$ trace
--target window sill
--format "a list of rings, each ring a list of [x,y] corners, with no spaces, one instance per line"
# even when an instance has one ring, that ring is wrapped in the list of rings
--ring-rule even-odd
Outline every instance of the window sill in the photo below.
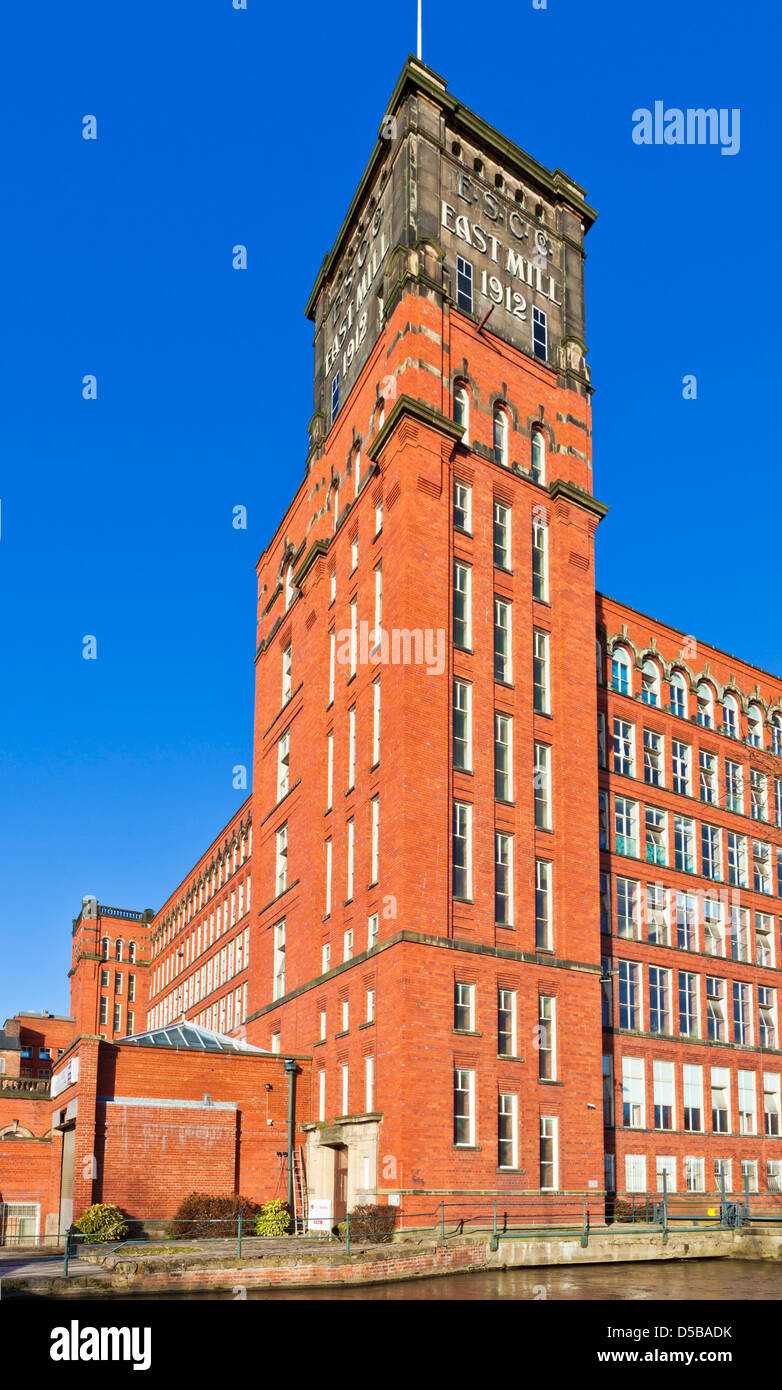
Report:
[[[377,771],[380,765],[380,761],[379,759],[371,765],[369,769],[370,774]]]
[[[494,682],[495,686],[500,686],[505,689],[512,690],[516,689],[512,681],[507,681],[500,678],[495,675]]]
[[[451,1030],[454,1034],[465,1037],[470,1037],[479,1038],[483,1036],[482,1032],[471,1029],[460,1029],[455,1027]]]
[[[336,1033],[334,1036],[335,1040],[348,1036],[349,1030],[347,1029]]]
[[[495,921],[495,929],[501,929],[507,931],[514,931],[515,933],[516,928],[514,924],[499,922]]]
[[[482,1151],[482,1146],[472,1145],[459,1145],[455,1144],[452,1146],[455,1153],[477,1153]]]
[[[544,1078],[538,1077],[538,1084],[546,1086],[552,1086],[563,1087],[565,1083],[561,1080]]]
[[[453,902],[458,903],[462,905],[475,906],[475,900],[471,898],[466,898],[453,895]]]
[[[501,1054],[498,1053],[496,1058],[500,1061],[507,1061],[523,1063],[525,1059],[521,1056],[508,1054]]]
[[[358,1025],[359,1031],[374,1026],[375,1019],[365,1021]]]
[[[313,1045],[313,1047],[317,1047],[326,1045],[327,1039],[318,1039]]]

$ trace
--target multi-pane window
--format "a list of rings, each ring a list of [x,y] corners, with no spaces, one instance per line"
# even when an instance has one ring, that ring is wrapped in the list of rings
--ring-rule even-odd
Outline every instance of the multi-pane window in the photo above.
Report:
[[[365,1012],[365,1021],[369,1023],[373,1022],[375,1017],[375,992],[374,988],[370,988],[365,991],[365,999],[366,1003]]]
[[[646,888],[646,915],[648,940],[652,944],[668,946],[670,942],[668,890],[660,883],[647,883]]]
[[[471,879],[472,859],[471,847],[472,807],[468,804],[455,801],[453,805],[453,818],[452,851],[453,873],[452,890],[455,897],[463,899],[471,898],[472,883]]]
[[[531,475],[534,482],[541,484],[545,484],[545,440],[543,432],[539,427],[532,430],[531,443]]]
[[[598,819],[599,847],[601,850],[610,848],[609,837],[608,817],[609,813],[609,800],[608,793],[603,791],[599,791],[598,796]]]
[[[711,1095],[712,1129],[714,1133],[730,1133],[730,1074],[729,1069],[720,1067],[711,1067]]]
[[[454,1030],[475,1032],[475,985],[471,983],[458,982],[454,983]]]
[[[117,1032],[121,1031],[121,1018],[122,1008],[121,1004],[114,1004],[113,1021],[113,1031]]]
[[[551,882],[552,866],[548,861],[536,860],[535,927],[536,950],[552,950],[552,901]]]
[[[739,1133],[754,1135],[757,1131],[756,1104],[756,1074],[752,1071],[739,1069],[738,1074],[738,1095]]]
[[[705,1189],[705,1164],[703,1156],[686,1156],[684,1160],[685,1170],[685,1190],[689,1193],[703,1193]]]
[[[377,883],[379,876],[379,797],[374,797],[371,802],[371,852],[370,883]]]
[[[698,976],[690,972],[678,971],[679,997],[679,1035],[685,1037],[700,1037]]]
[[[616,885],[617,901],[617,934],[621,937],[632,939],[640,939],[639,893],[639,886],[637,882],[618,876]]]
[[[701,1066],[688,1064],[683,1064],[683,1073],[684,1130],[693,1132],[701,1131],[703,1127],[703,1074]]]
[[[643,1059],[624,1056],[622,1060],[622,1091],[623,1123],[624,1127],[645,1128],[645,1068]]]
[[[758,769],[751,769],[750,776],[751,816],[753,820],[768,821],[768,789],[767,778]]]
[[[755,920],[756,964],[766,967],[775,967],[775,950],[773,926],[773,919],[769,914],[756,912]]]
[[[758,1159],[753,1159],[743,1158],[740,1160],[742,1191],[747,1190],[752,1193],[758,1193]]]
[[[511,608],[510,604],[495,597],[494,604],[494,674],[495,680],[509,684],[512,679],[511,636]]]
[[[453,521],[456,528],[469,533],[471,529],[471,487],[455,479],[453,485]]]
[[[287,889],[288,839],[287,821],[276,831],[276,892],[278,896]]]
[[[548,527],[542,522],[534,519],[532,534],[532,557],[533,595],[536,599],[548,601]]]
[[[493,557],[495,566],[507,570],[511,569],[511,534],[510,521],[511,515],[510,508],[495,500],[493,511]]]
[[[697,706],[697,723],[706,728],[712,728],[714,723],[713,713],[714,709],[713,695],[710,687],[702,682],[698,687],[696,692]]]
[[[539,1078],[545,1080],[555,1080],[557,1075],[556,1032],[556,1001],[554,997],[540,995],[539,999],[538,1016],[538,1042]]]
[[[745,837],[732,831],[727,831],[727,859],[728,881],[732,886],[747,887],[747,868],[746,841]]]
[[[722,874],[721,859],[721,830],[717,827],[702,822],[701,829],[701,858],[702,872],[704,876],[717,880],[721,879]]]
[[[758,985],[758,1023],[760,1044],[762,1048],[777,1048],[777,1028],[776,991],[768,986]]]
[[[509,716],[495,712],[494,729],[495,800],[511,802],[513,798],[512,759],[513,755],[512,738],[512,720]]]
[[[513,925],[513,836],[497,831],[495,835],[495,923],[503,925]]]
[[[470,1069],[456,1068],[454,1072],[454,1146],[470,1147],[475,1145],[475,1071]]]
[[[532,314],[533,340],[533,351],[535,356],[543,361],[547,361],[547,316],[545,311],[533,305]]]
[[[290,731],[286,731],[281,737],[278,742],[277,787],[277,801],[281,800],[288,792],[290,784]]]
[[[647,862],[659,866],[664,866],[667,861],[666,842],[667,838],[666,813],[658,808],[647,805],[645,815],[646,857]]]
[[[612,921],[611,904],[611,876],[607,873],[601,872],[599,881],[600,903],[600,931],[606,934],[610,934]]]
[[[680,794],[690,795],[691,750],[690,746],[678,740],[672,740],[672,755],[673,791]]]
[[[468,566],[455,562],[453,573],[453,641],[455,646],[469,650],[471,643],[471,572]]]
[[[469,313],[473,312],[473,268],[472,263],[457,255],[457,304],[458,308]]]
[[[640,1030],[642,1026],[640,965],[626,960],[619,960],[619,1028],[624,1029]]]
[[[347,862],[346,885],[346,900],[351,902],[354,892],[354,873],[355,851],[355,824],[352,818],[347,823]]]
[[[752,1045],[752,1012],[751,987],[747,982],[733,981],[733,1001],[734,1043],[748,1045]]]
[[[283,650],[282,659],[282,704],[284,705],[291,698],[292,684],[292,645],[288,644]]]
[[[329,634],[329,678],[328,703],[330,706],[334,699],[335,687],[336,640],[335,630],[331,630]]]
[[[725,698],[723,705],[723,719],[722,732],[729,737],[734,738],[738,738],[738,709],[736,701],[732,695],[728,694]]]
[[[782,778],[774,777],[774,822],[777,827],[782,827]]]
[[[670,705],[672,713],[686,719],[687,713],[687,689],[684,677],[678,672],[674,672],[671,678],[669,689],[670,693]]]
[[[779,715],[775,715],[772,719],[770,727],[771,731],[772,752],[778,756],[782,755],[782,720]]]
[[[772,893],[771,846],[761,841],[753,840],[752,844],[753,862],[753,885],[756,892],[767,894]]]
[[[747,909],[731,906],[730,911],[730,955],[733,960],[745,962],[750,959],[749,924],[749,914]]]
[[[763,747],[763,716],[761,711],[757,705],[751,705],[748,710],[747,723],[748,734],[747,734],[749,745],[756,747]]]
[[[469,430],[469,401],[470,401],[468,389],[464,383],[459,383],[455,386],[454,393],[454,419],[455,423],[461,426],[465,432]]]
[[[273,992],[274,1000],[281,998],[285,992],[285,945],[286,925],[284,920],[275,925],[274,930]]]
[[[546,632],[535,630],[533,637],[533,685],[534,707],[535,712],[546,714],[550,713],[549,679],[549,638]]]
[[[743,782],[741,764],[730,760],[725,760],[726,801],[727,809],[743,815]]]
[[[766,1135],[778,1136],[780,1132],[780,1075],[776,1073],[763,1073],[764,1122],[764,1131]]]
[[[534,747],[535,766],[534,771],[534,792],[535,826],[540,829],[551,829],[551,773],[550,769],[551,751],[548,745],[536,743]]]
[[[652,730],[644,729],[643,733],[644,745],[644,779],[647,784],[655,786],[660,786],[664,785],[663,737]]]
[[[611,1128],[614,1124],[614,1095],[613,1072],[613,1057],[609,1054],[603,1055],[602,1064],[603,1088],[603,1125]]]
[[[348,770],[347,791],[353,790],[355,783],[356,753],[356,707],[354,706],[349,710],[348,717]]]
[[[718,977],[706,977],[707,1029],[708,1040],[723,1042],[727,1041],[727,1029],[725,995],[725,981]]]
[[[676,1167],[677,1161],[675,1156],[663,1155],[657,1155],[655,1160],[656,1172],[656,1184],[658,1192],[676,1193]]]
[[[625,1192],[630,1193],[644,1193],[646,1189],[646,1154],[633,1154],[627,1153],[625,1157]]]
[[[634,776],[634,727],[631,723],[615,717],[613,723],[613,747],[614,771],[623,775]]]
[[[700,801],[710,804],[717,804],[718,800],[717,769],[717,755],[701,750],[699,754],[699,775]]]
[[[516,991],[507,989],[498,989],[498,1056],[517,1056],[517,1000]]]
[[[373,913],[368,918],[367,947],[370,951],[377,943],[379,934],[379,914]]]
[[[698,947],[698,934],[697,899],[694,894],[677,891],[676,896],[676,914],[677,934],[676,945],[681,949],[697,951]]]
[[[604,712],[598,711],[597,719],[598,731],[598,766],[602,768],[607,768],[607,747],[606,724],[606,716]]]
[[[614,652],[612,658],[612,685],[614,690],[624,695],[631,694],[630,660],[624,648],[617,648]]]
[[[767,1162],[767,1184],[769,1192],[777,1193],[782,1192],[782,1159],[769,1159]]]
[[[680,870],[688,872],[695,872],[695,847],[694,824],[693,820],[679,815],[674,815],[674,851],[675,867]]]
[[[381,687],[379,679],[373,683],[373,717],[372,740],[372,767],[376,766],[380,759],[380,732],[381,710]]]
[[[498,1097],[498,1167],[503,1168],[515,1169],[518,1165],[518,1096],[514,1093],[500,1093]]]
[[[325,855],[326,859],[325,870],[325,916],[329,916],[331,912],[332,886],[332,842],[329,838],[325,844]]]
[[[334,748],[333,733],[329,733],[327,737],[327,810],[332,809],[333,799],[333,768]]]
[[[652,706],[658,706],[660,702],[659,696],[660,686],[659,669],[654,661],[648,659],[643,662],[642,675],[642,703]]]
[[[540,1148],[539,1177],[541,1190],[556,1190],[558,1183],[558,1121],[556,1117],[541,1116],[540,1123]]]
[[[674,1065],[671,1061],[653,1060],[654,1129],[658,1130],[670,1130],[674,1129],[675,1110]]]
[[[671,995],[670,970],[655,966],[649,966],[648,970],[649,986],[649,1031],[653,1033],[671,1033],[671,1028]]]
[[[495,405],[493,415],[493,434],[494,456],[495,462],[508,467],[508,445],[509,423],[508,416],[503,406]]]
[[[472,767],[472,741],[471,737],[472,689],[471,684],[458,680],[454,680],[453,687],[453,762],[455,768],[469,771]]]
[[[611,1027],[613,1022],[613,982],[611,972],[611,960],[607,957],[601,957],[601,976],[600,980],[601,992],[601,1021],[603,1027]]]
[[[616,853],[631,857],[638,857],[638,837],[637,830],[638,810],[637,803],[626,798],[617,796],[615,800],[615,821]]]
[[[349,663],[349,672],[351,677],[355,676],[357,668],[358,646],[358,607],[357,600],[355,597],[350,603],[350,640]]]

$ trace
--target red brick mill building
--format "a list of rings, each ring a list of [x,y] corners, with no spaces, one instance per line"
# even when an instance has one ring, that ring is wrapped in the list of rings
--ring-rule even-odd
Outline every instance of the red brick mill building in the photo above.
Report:
[[[432,1209],[444,1194],[591,1194],[597,1211],[605,1191],[715,1191],[721,1174],[730,1190],[778,1191],[782,1174],[778,1000],[782,882],[782,681],[594,591],[594,536],[607,507],[593,496],[589,375],[584,323],[584,239],[595,217],[582,189],[560,170],[548,171],[453,98],[437,74],[410,58],[391,97],[378,141],[306,308],[315,333],[315,387],[308,456],[293,500],[259,561],[253,792],[158,913],[111,909],[87,898],[73,928],[71,1036],[28,1137],[0,1147],[0,1193],[5,1204],[23,1202],[25,1176],[8,1181],[7,1149],[20,1172],[32,1139],[49,1157],[47,1187],[30,1161],[27,1197],[54,1229],[95,1200],[114,1201],[135,1216],[168,1215],[193,1186],[263,1198],[285,1194],[290,1102],[299,1193],[332,1200],[334,1215],[361,1200],[393,1201],[410,1213]],[[2,1117],[19,1101],[7,1077],[0,1092]]]

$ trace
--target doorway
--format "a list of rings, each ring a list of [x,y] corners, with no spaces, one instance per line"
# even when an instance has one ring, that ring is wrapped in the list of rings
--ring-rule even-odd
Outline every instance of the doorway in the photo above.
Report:
[[[348,1181],[348,1149],[346,1145],[334,1146],[334,1218],[335,1222],[346,1219],[347,1211]]]

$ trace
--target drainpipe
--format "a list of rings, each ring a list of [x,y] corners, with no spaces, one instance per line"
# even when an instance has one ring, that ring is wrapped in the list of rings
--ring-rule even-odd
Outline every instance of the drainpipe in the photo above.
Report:
[[[288,1076],[288,1112],[287,1135],[287,1203],[289,1211],[293,1214],[293,1143],[294,1121],[294,1079],[297,1068],[296,1060],[290,1058],[284,1058],[284,1068]]]

